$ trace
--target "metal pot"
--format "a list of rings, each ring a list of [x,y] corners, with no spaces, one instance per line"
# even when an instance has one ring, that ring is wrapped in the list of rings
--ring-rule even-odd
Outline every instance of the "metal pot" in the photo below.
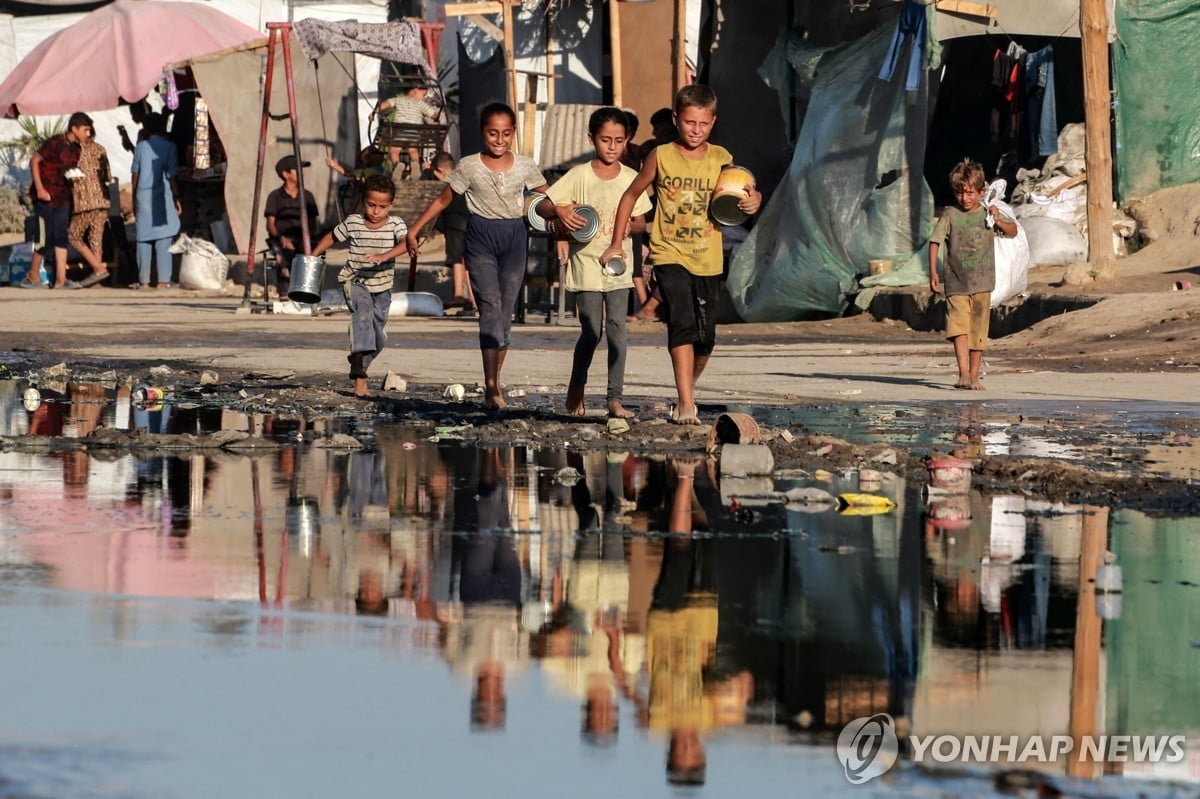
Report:
[[[324,275],[325,262],[323,257],[318,256],[298,254],[292,259],[290,283],[287,296],[293,301],[305,303],[316,303],[320,301]]]

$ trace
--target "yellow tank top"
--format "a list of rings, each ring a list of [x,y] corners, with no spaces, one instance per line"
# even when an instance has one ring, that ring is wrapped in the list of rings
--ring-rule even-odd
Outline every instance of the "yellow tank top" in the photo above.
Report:
[[[657,175],[655,186],[657,204],[650,242],[651,262],[657,264],[678,263],[697,276],[721,275],[723,262],[721,234],[709,215],[709,203],[721,169],[732,162],[732,156],[725,148],[708,143],[704,157],[696,160],[685,157],[675,144],[667,144],[656,147]]]

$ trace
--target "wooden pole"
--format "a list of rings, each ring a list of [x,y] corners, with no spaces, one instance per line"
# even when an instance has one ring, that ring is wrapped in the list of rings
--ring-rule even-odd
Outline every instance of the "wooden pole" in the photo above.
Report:
[[[612,84],[612,104],[619,108],[623,106],[623,80],[619,0],[609,0],[610,53]]]
[[[686,16],[687,0],[675,0],[674,13],[674,33],[672,42],[673,74],[673,94],[678,92],[687,82],[686,29]]]
[[[1096,611],[1095,579],[1107,542],[1109,512],[1106,507],[1083,506],[1079,580],[1069,711],[1069,731],[1074,743],[1067,765],[1068,776],[1093,779],[1099,775],[1099,764],[1083,755],[1083,737],[1094,737],[1100,732],[1099,701],[1101,686],[1101,656],[1102,622]]]
[[[510,108],[517,109],[517,79],[515,69],[514,44],[514,33],[512,3],[508,0],[502,0],[503,32],[503,40],[502,44],[504,55],[507,101]]]
[[[1111,280],[1116,278],[1116,263],[1112,245],[1112,211],[1113,197],[1110,123],[1111,105],[1107,9],[1105,0],[1080,0],[1080,23],[1085,103],[1085,160],[1087,175],[1087,208],[1089,263],[1095,280]]]

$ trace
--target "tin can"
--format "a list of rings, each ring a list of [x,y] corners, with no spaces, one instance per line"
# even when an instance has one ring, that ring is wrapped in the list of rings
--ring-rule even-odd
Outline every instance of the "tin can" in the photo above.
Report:
[[[134,402],[141,405],[149,405],[158,404],[162,402],[165,396],[164,390],[160,388],[141,385],[134,388],[131,393],[131,397]]]
[[[31,387],[24,390],[22,402],[26,410],[30,412],[37,410],[41,403],[41,396],[40,392],[37,388]]]
[[[752,173],[746,168],[731,164],[723,168],[720,173],[710,201],[710,213],[714,220],[723,225],[739,225],[751,216],[739,207],[741,200],[748,196],[748,191],[755,186],[755,179]]]
[[[612,257],[602,264],[605,273],[611,276],[619,276],[625,273],[627,266],[626,262],[623,256],[618,255]]]
[[[545,232],[547,229],[547,220],[539,215],[536,211],[537,205],[543,200],[547,199],[546,193],[539,193],[535,192],[527,196],[524,206],[525,216],[526,220],[532,229],[539,232]]]
[[[579,205],[574,208],[576,214],[584,218],[585,222],[581,228],[573,231],[568,229],[557,219],[546,221],[545,229],[548,235],[557,240],[573,240],[580,243],[590,242],[600,232],[600,217],[595,208],[589,205]]]
[[[462,401],[465,396],[465,387],[461,384],[455,384],[447,385],[443,392],[443,397],[455,401]]]

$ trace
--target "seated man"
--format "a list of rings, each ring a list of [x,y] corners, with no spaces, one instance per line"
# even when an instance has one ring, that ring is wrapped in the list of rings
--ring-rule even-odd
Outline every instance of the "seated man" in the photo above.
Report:
[[[290,277],[290,266],[295,255],[304,251],[301,222],[301,206],[298,179],[297,161],[293,155],[286,155],[276,163],[275,169],[282,182],[281,186],[270,193],[264,207],[268,236],[267,241],[280,263],[276,279],[282,286]],[[305,189],[305,203],[310,246],[317,237],[317,204],[313,194]],[[303,162],[302,166],[310,166],[309,162]]]

